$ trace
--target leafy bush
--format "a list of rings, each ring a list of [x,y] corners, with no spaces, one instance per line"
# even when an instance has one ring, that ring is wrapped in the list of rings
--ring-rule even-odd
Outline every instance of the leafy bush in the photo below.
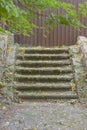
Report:
[[[65,13],[63,14],[58,14],[50,13],[48,16],[47,22],[46,20],[45,22],[46,24],[44,25],[50,27],[50,28],[55,26],[56,24],[69,25],[76,27],[74,28],[85,27],[79,20],[81,16],[82,16],[86,17],[87,13],[86,6],[87,8],[87,2],[78,5],[78,11],[76,10],[74,5],[71,4],[66,2],[62,2],[59,0],[0,0],[0,23],[4,26],[10,31],[14,33],[26,35],[29,35],[29,33],[32,33],[32,29],[35,28],[37,28],[37,26],[31,22],[31,20],[36,18],[37,17],[37,13],[40,14],[42,9],[44,11],[48,9],[52,10],[59,9],[61,9],[60,8],[64,10]],[[5,32],[5,31],[1,26],[0,28],[0,32]]]

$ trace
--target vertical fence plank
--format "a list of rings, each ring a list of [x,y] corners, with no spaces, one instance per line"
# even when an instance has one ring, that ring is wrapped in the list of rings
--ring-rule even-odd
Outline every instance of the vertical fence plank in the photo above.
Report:
[[[44,19],[45,17],[45,21],[47,19],[47,15],[51,13],[52,11],[48,10],[46,11],[42,11],[40,15],[38,15],[37,19],[33,20],[32,22],[39,26],[39,28],[34,29],[34,34],[29,37],[28,37],[21,35],[15,35],[15,42],[16,42],[24,46],[42,46],[51,47],[56,46],[67,45],[71,45],[75,44],[78,36],[81,35],[87,36],[87,29],[82,29],[82,27],[80,31],[79,31],[75,29],[72,27],[70,27],[58,25],[51,31],[45,36],[47,36],[46,38],[43,36],[44,32],[45,31],[40,28],[44,23]],[[81,3],[85,2],[87,0],[62,0],[62,2],[66,1],[65,2],[74,4],[76,7],[77,9],[78,4]],[[82,23],[86,25],[87,27],[87,18],[83,19],[82,17],[81,19]],[[61,13],[65,13],[60,9],[59,11],[57,10],[54,11],[53,9],[53,14],[54,13],[58,13],[57,14]],[[43,17],[44,15],[44,18]],[[46,35],[46,32],[45,33]]]

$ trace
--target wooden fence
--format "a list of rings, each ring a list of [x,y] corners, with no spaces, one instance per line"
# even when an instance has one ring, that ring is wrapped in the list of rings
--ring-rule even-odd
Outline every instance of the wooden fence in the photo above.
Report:
[[[44,46],[49,47],[58,46],[67,45],[71,45],[75,44],[78,36],[81,35],[87,36],[87,29],[82,29],[79,31],[78,31],[72,27],[63,26],[57,25],[57,27],[55,27],[52,31],[51,30],[49,34],[47,34],[47,37],[45,37],[43,36],[44,32],[45,31],[40,28],[40,27],[37,29],[32,30],[34,31],[34,35],[32,35],[28,37],[21,35],[16,35],[15,38],[15,42],[16,42],[24,46],[31,46],[29,47],[36,46]],[[47,16],[47,14],[51,13],[50,12],[50,10],[46,11],[48,12],[42,12],[42,15],[38,15],[38,16],[37,20],[33,20],[32,22],[39,26],[43,25],[43,16],[44,15],[44,16],[46,20]],[[87,0],[63,0],[61,1],[69,2],[73,3],[77,8],[78,4],[78,3],[82,3]],[[87,25],[87,19],[83,19],[81,18],[82,23],[86,25]],[[58,11],[58,10],[52,12],[55,13],[63,13],[63,11],[61,10]]]

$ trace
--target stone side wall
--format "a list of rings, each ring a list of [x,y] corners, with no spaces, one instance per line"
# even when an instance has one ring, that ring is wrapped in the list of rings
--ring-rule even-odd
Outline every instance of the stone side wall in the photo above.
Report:
[[[4,65],[12,63],[14,58],[10,57],[14,55],[13,50],[14,49],[10,49],[13,47],[9,48],[11,47],[8,47],[8,43],[9,45],[10,43],[12,47],[14,43],[14,35],[8,32],[5,34],[0,33],[0,80],[1,80],[4,69],[3,71],[4,67]],[[9,50],[10,50],[10,51],[9,52]]]
[[[87,70],[87,38],[83,36],[80,36],[77,38],[77,42],[80,46],[81,59],[83,64],[84,65],[86,70]]]

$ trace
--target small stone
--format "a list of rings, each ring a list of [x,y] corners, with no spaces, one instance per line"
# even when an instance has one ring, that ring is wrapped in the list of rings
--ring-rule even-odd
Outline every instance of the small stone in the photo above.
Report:
[[[11,123],[7,122],[6,121],[5,126],[7,126]]]
[[[1,81],[0,83],[0,88],[4,87],[3,86],[3,83]]]
[[[33,130],[36,130],[36,128],[33,128]]]
[[[23,128],[23,130],[30,130],[27,128]]]
[[[3,108],[3,110],[6,110],[7,109],[4,105]]]

